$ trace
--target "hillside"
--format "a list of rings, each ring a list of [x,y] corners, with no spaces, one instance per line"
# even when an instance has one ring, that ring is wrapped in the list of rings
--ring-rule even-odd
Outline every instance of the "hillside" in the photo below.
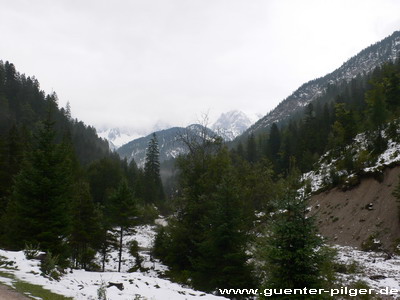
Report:
[[[278,106],[248,129],[245,133],[246,136],[252,132],[258,132],[268,128],[274,123],[278,123],[287,120],[303,109],[305,106],[324,94],[330,85],[338,85],[343,82],[347,82],[356,77],[370,72],[385,62],[394,61],[400,51],[400,31],[396,31],[390,36],[363,50],[355,56],[351,58],[340,67],[334,71],[322,77],[310,81],[304,84],[289,96],[281,102]]]
[[[17,142],[21,148],[26,148],[30,138],[29,136],[37,132],[40,122],[45,120],[50,111],[51,117],[55,124],[55,129],[57,134],[56,141],[59,142],[67,136],[71,141],[79,162],[85,165],[108,155],[109,149],[107,141],[99,138],[94,127],[86,125],[82,121],[72,118],[69,103],[65,108],[59,107],[57,94],[53,92],[52,94],[46,94],[40,87],[38,80],[33,76],[27,76],[18,72],[13,64],[9,62],[4,62],[0,60],[0,142],[5,141],[13,134],[15,139],[21,139]]]
[[[179,138],[180,135],[190,134],[195,138],[199,138],[202,132],[206,132],[210,136],[215,134],[209,129],[207,129],[200,125],[196,124],[192,124],[185,128],[181,127],[175,127],[155,132],[158,141],[159,151],[159,158],[161,163],[168,160],[176,158],[178,155],[186,153],[187,149],[183,142]],[[117,152],[123,160],[127,158],[128,162],[134,160],[138,167],[144,167],[146,155],[146,150],[153,134],[148,135],[134,140],[117,149]]]
[[[393,247],[397,245],[400,237],[400,226],[399,203],[392,193],[399,182],[400,166],[392,168],[386,168],[383,172],[383,176],[378,180],[372,176],[361,179],[361,183],[349,190],[344,190],[338,187],[332,189],[318,194],[311,198],[311,212],[318,218],[318,226],[321,234],[329,238],[330,243],[361,248],[363,243],[371,243],[371,239],[381,243],[383,249],[389,249],[393,252]]]

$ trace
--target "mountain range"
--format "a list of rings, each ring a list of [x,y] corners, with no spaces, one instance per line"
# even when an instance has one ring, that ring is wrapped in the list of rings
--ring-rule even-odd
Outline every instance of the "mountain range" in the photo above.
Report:
[[[179,135],[185,132],[189,132],[195,136],[199,136],[203,130],[206,130],[209,135],[218,135],[226,141],[231,141],[244,132],[253,122],[244,112],[233,110],[222,114],[207,130],[201,125],[193,124],[185,128],[181,127],[175,127],[155,132],[159,143],[160,158],[160,162],[166,161],[186,152],[185,146],[179,139]],[[144,166],[146,149],[151,138],[152,138],[152,134],[135,139],[123,145],[116,150],[119,155],[129,161],[134,160],[140,168]],[[113,143],[121,140],[119,135],[108,135],[107,138]]]
[[[258,132],[269,128],[274,123],[279,123],[287,120],[300,111],[308,104],[315,100],[326,92],[329,85],[337,85],[343,82],[348,82],[359,75],[365,74],[369,73],[377,67],[388,61],[394,61],[400,53],[400,31],[396,31],[391,35],[384,39],[366,48],[347,61],[340,67],[332,72],[322,77],[315,79],[303,84],[293,93],[281,102],[276,108],[259,120],[246,131],[245,136],[253,132]]]
[[[180,138],[181,136],[189,134],[196,138],[198,138],[204,133],[209,136],[214,135],[213,131],[198,124],[193,124],[186,127],[175,127],[155,132],[159,148],[159,156],[160,162],[175,158],[179,155],[187,152],[187,148]],[[134,140],[124,145],[116,150],[122,159],[127,159],[128,162],[134,160],[139,167],[144,167],[146,155],[146,150],[150,141],[153,137],[153,133],[146,136]]]
[[[243,111],[233,110],[222,114],[221,114],[217,120],[210,126],[210,129],[220,136],[226,141],[231,141],[241,134],[247,129],[256,121],[258,120],[258,117],[250,116],[246,115]],[[150,133],[155,132],[157,133],[164,130],[175,128],[164,124],[157,123],[149,132],[137,131],[126,128],[108,128],[104,127],[97,130],[98,136],[108,141],[111,149],[115,150],[124,145],[130,142],[145,136]]]
[[[366,48],[344,63],[341,67],[326,75],[303,84],[293,93],[281,102],[276,108],[256,122],[240,111],[235,110],[224,113],[210,126],[210,130],[222,137],[226,141],[232,141],[236,138],[242,138],[253,132],[261,132],[268,129],[274,123],[280,123],[288,120],[297,114],[301,113],[305,106],[327,93],[328,86],[339,85],[342,83],[350,81],[358,76],[369,73],[377,67],[388,61],[394,61],[400,52],[400,31],[397,31],[388,37]],[[151,135],[134,139],[127,143],[128,139],[133,137],[122,133],[116,129],[101,132],[99,135],[107,139],[114,145],[121,157],[130,160],[134,159],[139,166],[143,166],[146,148]],[[191,127],[185,128],[179,127],[174,127],[156,132],[160,145],[160,160],[161,162],[175,157],[180,154],[185,152],[184,147],[176,139],[177,134]]]

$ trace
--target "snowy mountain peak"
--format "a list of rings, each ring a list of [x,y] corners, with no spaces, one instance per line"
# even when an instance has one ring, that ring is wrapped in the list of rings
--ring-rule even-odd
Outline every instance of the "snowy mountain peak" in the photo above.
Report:
[[[231,141],[241,134],[250,127],[253,122],[246,114],[241,111],[233,110],[222,114],[212,126],[211,129],[213,130],[223,138],[228,141]]]
[[[114,150],[118,148],[132,140],[142,136],[142,134],[131,132],[128,130],[124,130],[117,128],[112,128],[110,129],[98,130],[97,134],[100,137],[107,140],[109,142],[110,148]]]

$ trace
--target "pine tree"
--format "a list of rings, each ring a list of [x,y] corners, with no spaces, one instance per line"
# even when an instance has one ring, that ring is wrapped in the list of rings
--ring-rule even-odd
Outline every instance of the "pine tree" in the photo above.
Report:
[[[146,152],[146,157],[144,170],[145,180],[145,202],[153,204],[161,203],[165,197],[161,180],[160,173],[159,148],[158,141],[156,136],[154,132],[152,138],[149,142]]]
[[[280,149],[281,141],[280,132],[276,124],[277,123],[273,123],[270,130],[269,139],[268,141],[270,157],[271,157],[273,161],[276,161],[278,158],[278,153]]]
[[[307,216],[307,199],[304,194],[297,192],[298,185],[292,181],[287,188],[284,197],[278,204],[276,213],[273,222],[268,228],[266,236],[261,243],[260,256],[265,262],[264,271],[265,278],[263,288],[288,288],[292,289],[297,288],[324,288],[332,278],[327,277],[328,273],[324,273],[332,258],[332,253],[328,251],[324,244],[322,239],[318,234],[314,217]],[[305,299],[304,294],[297,297],[293,295],[288,296],[282,295],[279,299]],[[321,295],[314,297],[308,294],[309,299],[321,299]]]
[[[384,86],[381,82],[374,82],[374,88],[366,93],[367,113],[372,129],[380,129],[382,125],[386,120],[389,114],[387,110],[386,104],[386,100]]]
[[[254,284],[251,267],[248,263],[249,256],[245,253],[248,246],[249,236],[245,230],[244,205],[239,188],[239,184],[233,170],[228,164],[223,171],[222,177],[219,184],[215,187],[215,191],[209,195],[207,200],[208,210],[206,216],[201,216],[202,222],[202,239],[198,245],[198,257],[191,257],[192,263],[192,269],[191,276],[193,285],[202,290],[211,292],[219,288],[252,288]],[[222,155],[227,155],[223,153],[218,156],[218,159],[223,159]]]
[[[7,153],[4,138],[3,140],[0,135],[0,242],[0,246],[4,246],[4,231],[5,227],[3,222],[5,222],[4,217],[9,200],[9,173],[8,175]]]
[[[69,242],[75,267],[80,267],[86,269],[88,268],[96,253],[96,252],[100,247],[99,241],[101,237],[101,225],[98,210],[93,202],[89,189],[89,184],[82,182],[75,185],[74,190],[76,191],[72,205],[71,214],[71,232],[69,238]]]
[[[244,205],[241,191],[238,186],[238,177],[234,171],[227,151],[217,139],[215,144],[210,144],[208,140],[201,144],[191,144],[189,155],[179,158],[178,163],[180,171],[180,186],[181,194],[177,203],[178,209],[176,217],[170,220],[168,227],[158,234],[155,252],[171,269],[171,273],[177,280],[186,281],[190,276],[193,287],[208,291],[213,291],[218,287],[251,286],[252,281],[245,251],[248,239],[244,225],[243,210]]]
[[[257,147],[254,134],[252,133],[251,133],[247,141],[247,150],[246,148],[247,160],[251,163],[255,163],[257,159]]]
[[[101,159],[91,164],[88,169],[87,174],[90,186],[90,191],[94,202],[104,206],[106,202],[112,191],[112,190],[116,188],[123,177],[123,172],[119,158],[117,158],[110,156]]]
[[[55,254],[60,254],[65,258],[67,250],[65,242],[68,235],[69,222],[68,209],[71,198],[71,175],[70,160],[65,156],[61,146],[54,143],[55,133],[53,128],[54,124],[50,119],[50,112],[47,120],[43,122],[42,126],[35,138],[35,145],[32,151],[27,156],[23,163],[21,171],[16,177],[14,190],[12,196],[12,203],[10,209],[14,215],[8,215],[14,218],[13,224],[8,236],[13,245],[18,248],[22,248],[26,244],[39,245],[42,250],[49,251]]]
[[[238,146],[237,147],[237,155],[242,159],[246,158],[245,157],[245,153],[244,148],[242,142],[239,142]]]
[[[118,227],[117,231],[119,243],[118,246],[119,255],[118,262],[118,273],[121,270],[122,256],[123,238],[126,233],[132,230],[132,226],[136,224],[138,216],[137,203],[132,191],[129,187],[126,180],[122,180],[118,187],[116,191],[112,194],[108,203],[108,208],[110,223],[113,227]]]

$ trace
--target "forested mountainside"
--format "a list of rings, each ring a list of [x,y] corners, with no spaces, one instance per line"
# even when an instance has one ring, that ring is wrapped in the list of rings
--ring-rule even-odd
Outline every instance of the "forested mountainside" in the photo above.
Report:
[[[65,108],[59,108],[57,96],[55,93],[47,95],[40,88],[39,82],[35,77],[31,77],[18,73],[12,63],[0,61],[0,135],[4,140],[7,137],[11,139],[17,139],[13,142],[22,144],[28,139],[30,134],[36,131],[41,121],[46,119],[47,115],[51,109],[56,131],[56,140],[60,142],[67,133],[71,140],[78,159],[82,164],[87,164],[105,156],[109,150],[107,142],[98,137],[94,128],[86,125],[82,122],[72,118],[69,105]]]
[[[159,173],[158,151],[156,141],[148,146],[155,145],[148,153],[145,170],[138,170],[134,162],[129,164],[120,159],[118,155],[109,151],[108,143],[97,136],[95,129],[71,117],[69,105],[65,108],[59,108],[56,94],[47,95],[40,89],[39,82],[33,77],[28,77],[17,72],[13,64],[8,62],[0,63],[0,247],[19,250],[33,247],[53,254],[58,258],[61,265],[69,262],[70,266],[101,269],[101,265],[92,264],[95,256],[101,252],[105,261],[107,253],[116,245],[116,235],[108,232],[116,226],[123,226],[118,235],[123,236],[125,228],[131,224],[134,216],[136,221],[157,216],[157,211],[153,204],[161,205],[164,196]]]
[[[273,163],[274,169],[277,173],[285,173],[294,161],[303,173],[313,169],[313,164],[317,162],[322,155],[329,150],[333,153],[344,152],[345,147],[358,133],[367,132],[372,140],[368,151],[370,158],[375,157],[383,150],[382,137],[379,130],[385,123],[390,122],[399,117],[399,73],[399,60],[376,67],[372,72],[354,78],[348,82],[342,82],[329,87],[325,95],[306,105],[301,114],[295,115],[287,122],[278,126],[273,122],[269,134],[262,133],[258,134],[250,134],[244,144],[239,143],[235,150],[249,161],[258,161],[264,157]]]
[[[245,136],[254,133],[268,129],[274,123],[279,124],[287,120],[303,110],[305,106],[327,93],[330,94],[329,89],[333,86],[342,84],[350,81],[358,76],[362,76],[369,73],[377,67],[386,62],[393,62],[396,58],[400,50],[400,31],[396,31],[390,36],[363,50],[355,56],[351,58],[340,67],[331,73],[317,79],[312,80],[304,84],[291,95],[282,101],[278,106],[265,116],[258,121],[246,131]]]

